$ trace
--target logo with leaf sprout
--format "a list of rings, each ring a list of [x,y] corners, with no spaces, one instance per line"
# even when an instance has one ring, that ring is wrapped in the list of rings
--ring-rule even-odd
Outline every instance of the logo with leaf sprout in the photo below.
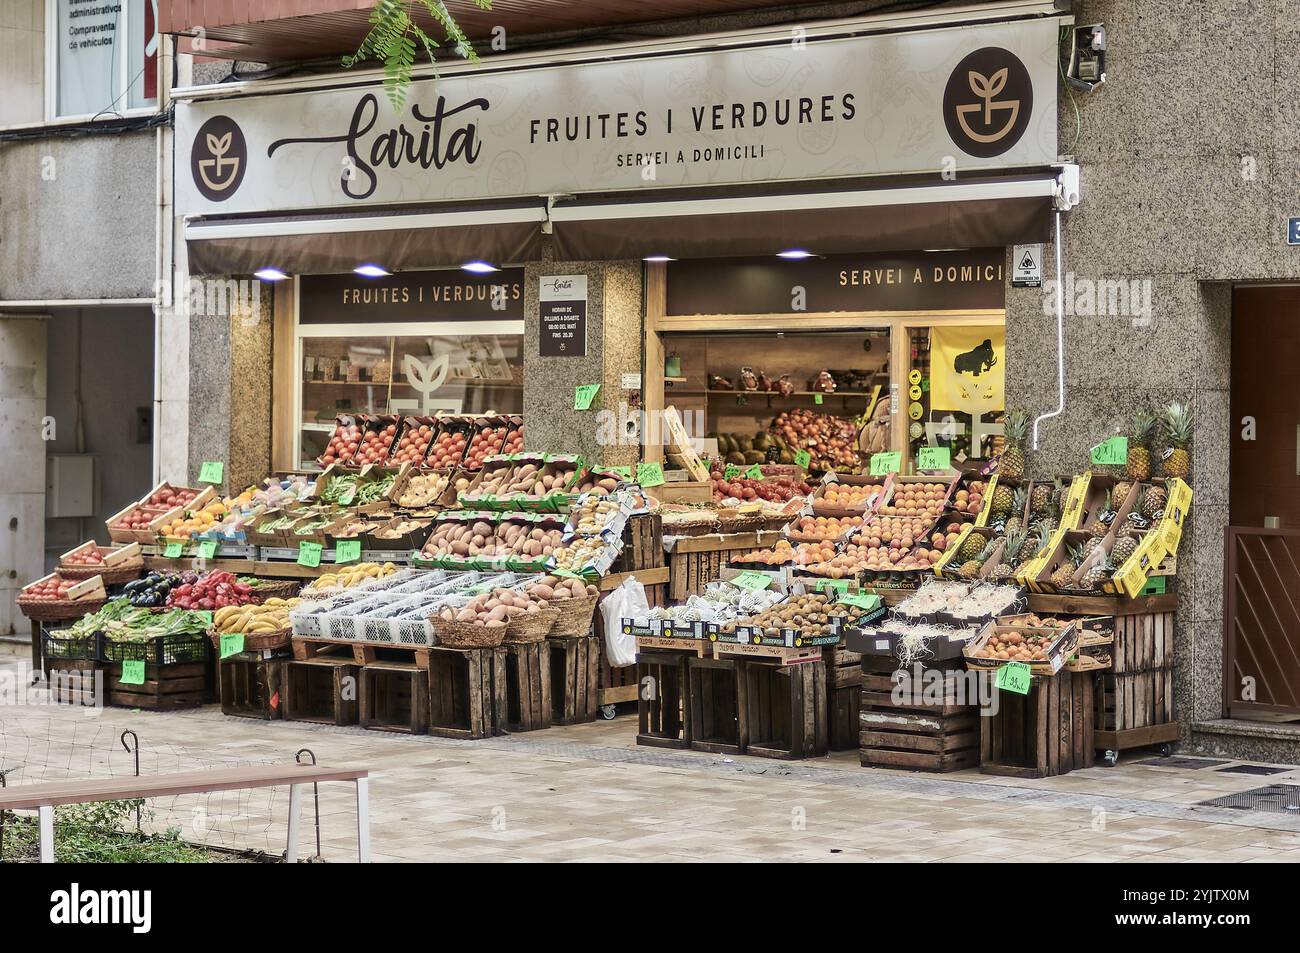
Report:
[[[955,144],[968,154],[983,158],[995,157],[1011,149],[1023,136],[1032,111],[1033,97],[1032,83],[1026,68],[1015,55],[1002,48],[986,47],[964,57],[949,78],[944,94],[943,107],[946,127]]]
[[[226,200],[237,191],[245,173],[247,161],[247,146],[242,132],[231,118],[216,115],[203,124],[196,135],[191,152],[192,175],[199,192],[211,201],[218,202]]]
[[[406,354],[402,361],[402,372],[407,382],[419,395],[418,400],[396,399],[389,402],[394,412],[412,411],[427,415],[440,411],[461,412],[463,401],[458,398],[436,398],[432,395],[444,384],[450,369],[450,354],[432,357],[427,363],[412,354]]]

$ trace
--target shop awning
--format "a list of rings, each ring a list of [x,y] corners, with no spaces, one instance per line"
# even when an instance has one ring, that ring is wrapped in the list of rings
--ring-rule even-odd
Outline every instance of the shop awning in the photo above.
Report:
[[[564,260],[638,259],[652,254],[676,258],[769,255],[795,246],[819,254],[895,251],[935,248],[976,248],[1045,241],[1048,237],[1057,178],[1051,174],[998,180],[906,185],[885,188],[655,201],[556,204],[551,213],[557,258]]]
[[[430,212],[395,211],[387,214],[299,216],[269,218],[207,219],[186,222],[185,231],[190,275],[245,275],[272,266],[290,274],[346,273],[362,263],[377,263],[392,271],[458,266],[475,259],[504,264],[539,258],[542,239],[541,225],[547,217],[543,204],[511,207]]]

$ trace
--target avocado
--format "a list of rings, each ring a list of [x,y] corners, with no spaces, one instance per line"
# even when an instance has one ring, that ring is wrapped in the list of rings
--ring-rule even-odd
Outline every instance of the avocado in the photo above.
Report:
[[[744,454],[734,450],[727,453],[725,457],[726,463],[736,465],[744,465],[746,462]]]

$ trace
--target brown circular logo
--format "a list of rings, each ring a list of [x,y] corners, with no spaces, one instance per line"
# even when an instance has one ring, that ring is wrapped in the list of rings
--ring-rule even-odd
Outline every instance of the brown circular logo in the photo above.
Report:
[[[948,133],[956,145],[967,154],[981,158],[990,158],[1007,152],[1021,139],[1028,125],[1033,105],[1032,81],[1024,64],[1008,50],[997,47],[985,47],[969,54],[960,61],[948,80],[943,96],[943,113]]]
[[[245,174],[247,162],[247,147],[243,133],[234,121],[226,116],[214,116],[202,125],[195,138],[191,153],[191,169],[194,182],[200,193],[211,201],[218,202],[226,200],[236,192]]]

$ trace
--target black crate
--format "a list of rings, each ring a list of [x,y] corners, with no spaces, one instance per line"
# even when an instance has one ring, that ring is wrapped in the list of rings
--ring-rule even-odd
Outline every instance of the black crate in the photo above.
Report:
[[[102,634],[97,632],[82,636],[66,638],[59,638],[61,630],[42,632],[42,656],[46,659],[97,661],[102,660]]]
[[[211,650],[211,643],[205,633],[159,636],[143,641],[116,641],[104,636],[103,643],[103,661],[118,662],[129,660],[142,660],[149,664],[164,665],[208,661]]]

